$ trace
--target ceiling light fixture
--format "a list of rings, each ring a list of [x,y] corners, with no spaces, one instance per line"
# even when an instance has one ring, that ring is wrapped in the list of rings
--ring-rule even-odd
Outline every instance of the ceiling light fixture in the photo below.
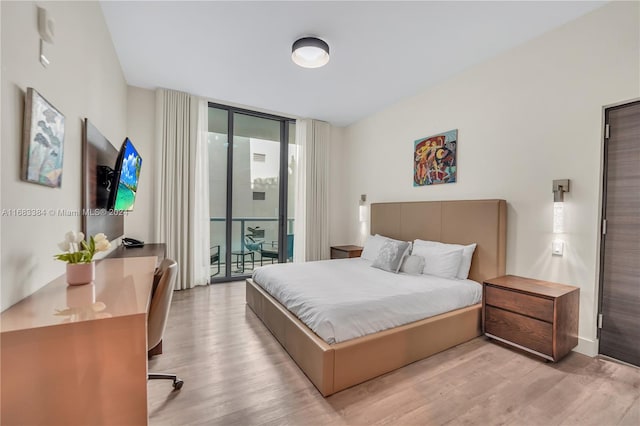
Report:
[[[302,67],[307,68],[318,68],[327,64],[330,58],[329,53],[329,45],[324,41],[314,37],[304,37],[294,42],[292,46],[292,58],[293,62]]]

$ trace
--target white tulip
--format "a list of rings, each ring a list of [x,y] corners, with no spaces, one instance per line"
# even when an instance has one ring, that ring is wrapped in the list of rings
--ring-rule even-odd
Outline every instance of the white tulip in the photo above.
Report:
[[[84,240],[84,234],[81,232],[68,231],[65,235],[65,238],[67,242],[72,243],[79,243]]]
[[[94,236],[94,240],[97,244],[99,241],[106,240],[108,239],[104,233],[99,233]]]
[[[111,248],[111,244],[109,241],[105,240],[101,240],[96,242],[96,246],[95,247],[97,252],[105,251]]]
[[[76,232],[72,231],[68,231],[65,235],[65,240],[70,243],[75,243],[76,241]]]
[[[62,251],[66,252],[70,250],[70,243],[66,240],[59,243],[58,242],[58,246]]]

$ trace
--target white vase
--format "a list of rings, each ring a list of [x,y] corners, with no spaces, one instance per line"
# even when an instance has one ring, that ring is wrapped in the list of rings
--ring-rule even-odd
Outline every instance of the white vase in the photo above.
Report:
[[[68,285],[83,285],[88,284],[94,281],[95,277],[95,262],[88,263],[80,263],[74,264],[68,263],[66,267],[66,277]]]

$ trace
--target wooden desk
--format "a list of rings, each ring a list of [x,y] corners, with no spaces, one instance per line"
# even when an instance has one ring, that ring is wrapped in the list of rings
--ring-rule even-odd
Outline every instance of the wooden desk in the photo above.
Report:
[[[117,258],[140,257],[146,257],[153,256],[157,257],[157,264],[159,265],[166,256],[166,244],[162,243],[149,243],[151,244],[146,244],[142,247],[131,247],[127,248],[122,245],[119,246],[107,255],[106,258]]]
[[[108,254],[105,258],[121,258],[140,257],[155,256],[157,259],[156,266],[159,266],[166,256],[166,243],[147,243],[142,247],[126,247],[122,244]],[[148,357],[163,354],[162,344],[162,340],[156,346],[148,351]]]
[[[93,284],[71,287],[67,285],[63,275],[1,314],[1,367],[0,405],[3,425],[21,424],[110,425],[147,425],[147,331],[146,321],[156,261],[155,257],[106,259],[96,263],[96,278]]]

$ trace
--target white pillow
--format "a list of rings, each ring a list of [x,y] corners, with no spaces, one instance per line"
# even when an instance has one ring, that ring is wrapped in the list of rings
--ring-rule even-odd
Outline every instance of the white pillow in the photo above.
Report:
[[[428,274],[445,278],[455,279],[461,263],[463,250],[454,248],[439,246],[441,245],[422,245],[414,244],[412,255],[420,256],[425,259],[425,265],[423,271],[424,274]]]
[[[467,279],[468,277],[471,265],[473,254],[476,248],[477,244],[475,243],[469,245],[449,244],[433,241],[429,241],[416,239],[414,242],[414,246],[421,245],[436,245],[445,246],[449,247],[453,249],[463,249],[462,258],[456,277],[459,279]]]
[[[400,271],[401,272],[411,275],[421,275],[423,272],[425,263],[425,259],[420,256],[411,255],[405,257],[401,264]]]
[[[377,257],[379,253],[382,246],[386,240],[386,238],[376,234],[375,236],[369,235],[366,240],[360,257],[370,261],[374,261]]]

